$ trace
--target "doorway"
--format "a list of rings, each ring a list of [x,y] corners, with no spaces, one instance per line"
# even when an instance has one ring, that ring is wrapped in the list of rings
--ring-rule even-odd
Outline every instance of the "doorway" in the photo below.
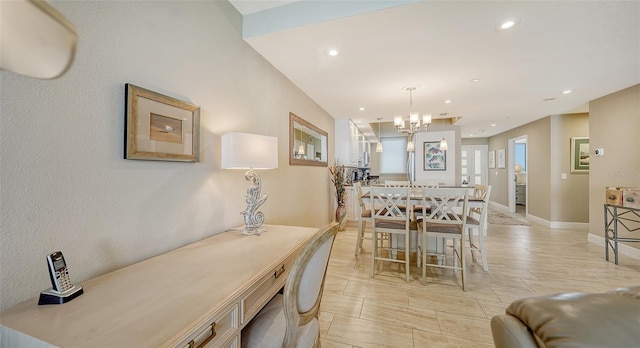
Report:
[[[509,139],[508,144],[509,149],[508,162],[508,175],[509,211],[526,217],[528,209],[527,207],[528,199],[527,170],[528,165],[527,135]]]
[[[487,163],[488,145],[463,145],[461,148],[461,184],[465,186],[473,186],[476,184],[488,185],[488,172]]]

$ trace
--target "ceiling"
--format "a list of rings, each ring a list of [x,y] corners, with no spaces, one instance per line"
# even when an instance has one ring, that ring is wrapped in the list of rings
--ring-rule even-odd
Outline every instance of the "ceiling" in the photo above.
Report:
[[[459,118],[455,125],[460,127],[462,138],[491,136],[550,115],[588,111],[588,101],[640,83],[640,1],[417,1],[413,0],[373,1],[276,1],[230,0],[243,16],[243,37],[252,47],[336,119],[351,118],[370,139],[377,135],[377,122],[392,122],[395,114],[407,115],[411,111],[432,115],[435,123],[439,117]],[[506,30],[497,29],[507,19],[516,19],[516,25]],[[403,89],[408,86],[418,86],[412,95],[411,109],[409,94]],[[339,51],[335,57],[327,53],[332,49]]]

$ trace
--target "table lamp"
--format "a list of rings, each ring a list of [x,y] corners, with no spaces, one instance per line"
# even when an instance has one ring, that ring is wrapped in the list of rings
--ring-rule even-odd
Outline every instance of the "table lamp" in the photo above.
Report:
[[[257,209],[267,200],[267,194],[261,194],[261,178],[255,170],[264,169],[273,169],[278,167],[277,137],[235,132],[223,134],[221,144],[221,167],[224,169],[249,169],[244,175],[246,180],[254,184],[247,189],[246,200],[247,206],[246,210],[241,212],[244,217],[245,226],[242,232],[245,235],[258,235],[262,232],[266,232],[266,228],[262,226],[264,222],[264,214]]]

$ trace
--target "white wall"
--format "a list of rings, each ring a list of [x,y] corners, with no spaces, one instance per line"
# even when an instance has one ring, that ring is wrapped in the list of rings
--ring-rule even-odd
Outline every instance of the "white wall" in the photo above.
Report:
[[[443,183],[446,185],[455,185],[460,183],[456,181],[457,163],[457,157],[460,152],[460,146],[457,142],[456,131],[429,131],[427,132],[419,132],[415,134],[416,178],[416,182],[434,182]],[[446,139],[449,150],[446,151],[446,170],[442,171],[424,171],[424,142],[439,142],[442,138]]]
[[[34,297],[50,285],[44,256],[56,250],[62,250],[69,264],[72,281],[79,282],[220,232],[241,224],[247,183],[239,170],[220,170],[220,135],[230,131],[242,131],[279,137],[279,168],[262,172],[263,185],[270,198],[262,208],[268,223],[322,226],[332,219],[332,193],[326,167],[288,166],[288,119],[290,110],[329,133],[329,158],[334,158],[333,119],[260,56],[241,39],[241,17],[227,1],[124,2],[120,1],[84,2],[56,2],[52,4],[74,23],[79,34],[78,49],[74,64],[64,76],[55,80],[39,80],[1,71],[1,196],[0,265],[1,309]],[[201,163],[189,163],[124,160],[124,83],[130,83],[201,106]]]

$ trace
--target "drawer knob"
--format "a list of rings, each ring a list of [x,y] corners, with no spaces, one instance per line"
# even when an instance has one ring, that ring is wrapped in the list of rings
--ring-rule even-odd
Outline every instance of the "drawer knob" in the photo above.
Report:
[[[611,194],[608,198],[611,200],[617,199],[616,198],[616,196],[612,194],[612,196]]]
[[[634,198],[630,197],[629,197],[625,199],[627,200],[626,201],[631,203],[635,201]]]
[[[274,278],[276,279],[285,272],[285,268],[283,264],[281,267],[274,272]]]

